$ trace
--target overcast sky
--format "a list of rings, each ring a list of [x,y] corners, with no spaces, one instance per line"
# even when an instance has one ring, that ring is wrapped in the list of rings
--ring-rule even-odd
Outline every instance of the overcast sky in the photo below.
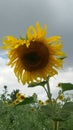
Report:
[[[64,66],[64,69],[66,72],[65,68],[70,70],[72,73],[73,74],[73,38],[73,0],[0,0],[0,45],[2,45],[1,38],[7,35],[12,35],[18,37],[21,35],[24,36],[26,31],[26,30],[30,24],[35,25],[36,21],[39,21],[42,26],[47,23],[48,29],[47,33],[48,32],[47,36],[49,37],[54,35],[58,35],[62,36],[63,46],[63,51],[67,53],[68,58],[66,58]],[[5,65],[6,61],[6,56],[5,52],[0,49],[0,55],[1,59],[0,66],[1,70],[3,69],[3,65]],[[5,63],[4,61],[5,59]],[[2,69],[1,67],[2,65]],[[9,71],[10,73],[10,70]]]

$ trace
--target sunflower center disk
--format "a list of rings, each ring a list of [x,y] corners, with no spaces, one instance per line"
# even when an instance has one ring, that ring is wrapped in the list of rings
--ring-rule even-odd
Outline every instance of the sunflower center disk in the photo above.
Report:
[[[31,52],[25,55],[25,60],[26,58],[27,63],[33,66],[36,65],[40,62],[41,58],[38,54],[37,52]]]
[[[35,42],[37,43],[31,43],[29,47],[29,48],[26,49],[26,52],[24,49],[25,52],[22,57],[22,62],[24,66],[25,69],[29,71],[33,71],[44,68],[47,64],[48,62],[49,57],[49,53],[48,49],[46,45],[39,42]]]

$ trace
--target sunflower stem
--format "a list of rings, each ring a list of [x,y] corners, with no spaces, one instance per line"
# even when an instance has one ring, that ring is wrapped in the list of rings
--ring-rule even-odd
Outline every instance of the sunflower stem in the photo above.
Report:
[[[59,130],[59,121],[54,121],[54,130]]]
[[[52,104],[51,93],[49,83],[48,79],[47,82],[47,95],[51,104]]]
[[[48,97],[48,92],[45,86],[43,87]]]

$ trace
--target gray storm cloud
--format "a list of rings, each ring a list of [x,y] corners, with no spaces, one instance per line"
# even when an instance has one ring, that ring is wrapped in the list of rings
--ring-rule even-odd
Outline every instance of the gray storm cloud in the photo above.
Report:
[[[67,53],[68,57],[65,61],[65,66],[71,66],[72,68],[73,60],[73,43],[72,45],[73,39],[73,0],[19,0],[21,1],[15,0],[0,0],[0,43],[2,46],[1,38],[7,35],[12,35],[17,37],[21,35],[24,36],[27,28],[30,24],[35,25],[36,21],[39,21],[42,26],[46,23],[48,27],[48,36],[56,35],[60,35],[62,36],[63,46],[64,46],[63,50]],[[4,51],[3,53],[1,49],[0,50],[0,54],[3,55]]]

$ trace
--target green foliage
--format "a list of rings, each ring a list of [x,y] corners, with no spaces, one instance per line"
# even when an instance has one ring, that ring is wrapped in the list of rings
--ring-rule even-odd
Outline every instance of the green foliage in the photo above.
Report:
[[[53,122],[57,121],[60,122],[59,129],[60,130],[73,130],[73,101],[71,100],[67,100],[65,103],[65,100],[61,101],[62,102],[57,102],[57,98],[56,97],[55,102],[48,103],[50,104],[46,105],[46,104],[42,106],[40,105],[39,104],[37,97],[37,96],[34,92],[33,96],[27,97],[22,100],[22,102],[21,102],[15,106],[7,106],[6,102],[8,101],[8,102],[13,100],[13,102],[15,98],[16,100],[16,94],[20,91],[18,90],[13,90],[13,91],[10,95],[9,93],[10,99],[7,98],[8,93],[7,88],[7,86],[5,86],[3,92],[3,94],[1,94],[0,105],[0,130],[53,130]],[[58,96],[62,94],[64,94],[62,93],[68,90],[73,90],[72,89],[72,84],[68,83],[64,83],[63,82],[62,87],[63,92],[61,90],[58,95]],[[34,86],[37,86],[41,84],[41,86],[44,86],[46,83],[46,81],[45,81],[41,83],[34,83]],[[30,87],[33,87],[33,85],[30,85]],[[70,84],[70,88],[68,89],[68,88]],[[4,97],[1,96],[4,95]],[[50,100],[52,101],[52,99]]]
[[[60,86],[62,90],[62,92],[69,91],[69,90],[73,90],[73,84],[71,83],[60,83],[61,85]]]
[[[48,121],[43,113],[38,109],[34,108],[34,111],[32,111],[33,106],[27,105],[20,105],[16,107],[8,107],[4,104],[1,102],[0,103],[0,130],[43,130],[43,129],[47,130],[51,130],[52,128],[52,127]]]
[[[17,103],[17,107],[19,105],[24,105],[28,104],[35,103],[34,97],[28,97],[26,98],[21,102],[18,104]]]
[[[48,114],[47,116],[47,112],[45,115],[43,110],[42,112],[40,108],[36,108],[36,107],[34,108],[32,104],[32,106],[28,105],[20,105],[16,107],[9,107],[4,103],[1,101],[0,102],[0,130],[53,130],[53,126],[52,125],[53,121],[50,119],[49,115],[51,115],[52,113],[51,108],[49,107],[47,105],[46,109],[44,109],[46,113],[47,110]],[[60,130],[73,130],[73,115],[71,115],[69,119],[62,122],[60,122]],[[33,111],[32,112],[32,107],[35,110]],[[53,113],[53,114],[55,117],[55,113]],[[42,107],[44,108],[44,106]],[[49,109],[48,111],[48,107]]]
[[[64,104],[62,109],[63,111],[68,113],[68,112],[72,114],[73,114],[73,102],[68,102]]]
[[[8,98],[8,93],[7,86],[5,84],[3,88],[3,92],[0,96],[0,98],[2,101],[6,101]]]
[[[38,83],[36,82],[31,83],[27,86],[30,87],[34,87],[39,86],[43,86],[48,82],[45,81],[43,81]]]
[[[13,90],[13,93],[12,91],[10,95],[11,101],[14,101],[16,99],[16,95],[19,91],[19,89],[15,89],[17,90]]]
[[[53,109],[50,104],[49,105],[45,105],[41,107],[41,111],[43,111],[44,115],[48,116],[48,117],[52,118],[54,114],[55,114]]]
[[[49,105],[42,106],[42,108],[41,108],[44,113],[45,114],[47,114],[45,115],[49,117],[54,121],[62,121],[63,119],[60,113],[60,109],[58,108],[58,104],[52,107],[51,105]]]
[[[68,119],[70,119],[68,118],[72,115],[70,114],[73,114],[73,102],[68,102],[66,103],[62,106],[61,107],[59,103],[53,103],[52,105],[50,104],[46,105],[41,107],[41,109],[45,115],[55,121],[64,121]]]

